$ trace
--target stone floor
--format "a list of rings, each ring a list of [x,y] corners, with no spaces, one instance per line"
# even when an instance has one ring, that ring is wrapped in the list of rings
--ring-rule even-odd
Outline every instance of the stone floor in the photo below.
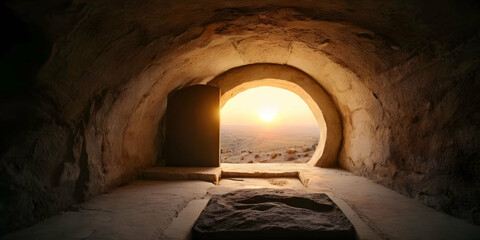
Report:
[[[280,177],[262,178],[250,178],[236,177],[221,179],[218,185],[208,182],[195,180],[183,181],[161,181],[139,180],[77,206],[71,211],[67,211],[28,228],[6,235],[1,239],[174,239],[188,239],[191,227],[212,194],[219,194],[238,189],[253,188],[284,188],[317,192],[325,192],[342,210],[356,228],[359,239],[480,239],[480,228],[427,207],[416,201],[408,198],[371,181],[342,170],[313,168],[297,165],[298,178],[284,178]],[[237,165],[238,172],[261,173],[261,169]],[[264,170],[280,171],[281,166],[265,165]],[[223,166],[225,172],[232,171],[235,166]]]

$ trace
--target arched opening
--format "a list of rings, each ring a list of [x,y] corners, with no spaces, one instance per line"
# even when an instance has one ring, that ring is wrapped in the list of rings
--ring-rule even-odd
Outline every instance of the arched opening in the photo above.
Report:
[[[286,89],[267,86],[262,86],[249,89],[239,93],[225,102],[221,110],[220,131],[221,154],[220,155],[221,163],[307,163],[314,155],[318,145],[324,146],[324,138],[320,144],[320,131],[319,124],[310,107],[300,96]],[[311,104],[314,111],[319,112],[318,106]]]
[[[208,85],[220,88],[221,92],[220,106],[222,106],[231,98],[239,93],[252,88],[263,86],[268,86],[282,88],[290,91],[298,95],[307,104],[317,120],[318,125],[320,129],[320,140],[315,152],[310,160],[307,164],[322,167],[332,167],[338,165],[338,156],[343,136],[343,129],[340,115],[329,94],[315,80],[305,73],[295,68],[286,65],[268,64],[253,64],[231,69],[208,82]]]

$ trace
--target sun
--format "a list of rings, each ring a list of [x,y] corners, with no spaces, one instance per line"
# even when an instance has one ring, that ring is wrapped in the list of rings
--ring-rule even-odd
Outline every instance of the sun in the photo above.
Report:
[[[270,122],[276,118],[278,114],[278,112],[276,108],[270,107],[263,107],[258,110],[258,114],[261,119],[266,122]]]

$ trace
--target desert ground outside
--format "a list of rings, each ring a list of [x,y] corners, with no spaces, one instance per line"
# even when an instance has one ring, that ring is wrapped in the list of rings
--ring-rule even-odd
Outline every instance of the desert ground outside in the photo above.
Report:
[[[255,126],[249,125],[245,126],[237,125],[222,125],[221,130],[221,163],[304,163],[310,160],[318,144],[319,138],[319,130],[317,126]]]

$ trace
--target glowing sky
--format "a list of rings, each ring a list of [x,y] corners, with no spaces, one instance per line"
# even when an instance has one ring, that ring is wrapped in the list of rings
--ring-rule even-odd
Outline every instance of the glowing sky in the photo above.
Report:
[[[288,125],[316,126],[317,122],[313,114],[306,103],[297,95],[290,91],[274,87],[257,87],[245,91],[238,94],[227,102],[221,110],[221,125],[228,125]],[[271,119],[273,115],[272,121],[264,121]]]

